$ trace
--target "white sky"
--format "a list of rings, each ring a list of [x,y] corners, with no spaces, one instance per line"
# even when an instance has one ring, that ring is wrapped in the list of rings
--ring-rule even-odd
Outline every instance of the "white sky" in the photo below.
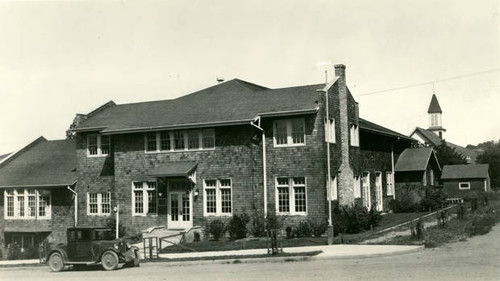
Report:
[[[453,0],[303,1],[181,1],[174,1],[132,1],[0,2],[0,154],[13,151],[42,135],[48,139],[62,139],[76,113],[87,113],[110,100],[121,103],[174,98],[216,84],[216,77],[237,78],[272,88],[320,83],[324,82],[324,68],[316,66],[321,62],[344,63],[347,67],[347,83],[360,105],[360,114],[364,118],[408,135],[417,126],[428,128],[427,110],[433,91],[432,84],[370,95],[358,96],[367,93],[496,69],[500,69],[500,55],[499,0]],[[447,129],[446,140],[463,145],[500,139],[500,70],[489,73],[435,83],[435,91],[443,111],[443,125]],[[334,77],[331,65],[329,75]]]

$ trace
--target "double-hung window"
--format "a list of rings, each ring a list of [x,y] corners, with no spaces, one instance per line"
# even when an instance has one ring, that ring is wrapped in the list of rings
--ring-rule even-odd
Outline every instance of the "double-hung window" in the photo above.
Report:
[[[386,172],[386,179],[387,195],[390,196],[394,196],[394,182],[393,173],[391,172]]]
[[[278,120],[274,121],[274,146],[296,146],[305,144],[305,122],[303,118],[294,119]]]
[[[111,195],[109,192],[103,193],[89,193],[91,192],[87,193],[87,214],[90,215],[109,215],[111,212]]]
[[[325,141],[329,143],[334,143],[336,142],[335,125],[335,119],[330,118],[325,120]]]
[[[305,177],[294,177],[290,178],[284,177],[277,177],[276,180],[276,200],[277,212],[281,214],[288,214],[305,215],[307,211],[306,181]]]
[[[133,182],[132,187],[132,205],[133,215],[137,216],[151,214],[158,214],[157,208],[158,204],[157,203],[158,199],[157,192],[157,186],[156,182],[152,181],[146,182]]]
[[[145,148],[146,152],[160,152],[183,151],[208,150],[215,148],[215,134],[213,129],[205,129],[201,130],[195,129],[197,130],[176,130],[170,131],[150,132],[145,134]]]
[[[9,189],[4,191],[4,202],[6,202],[4,206],[4,215],[5,219],[51,219],[51,196],[50,191],[41,189]]]
[[[331,200],[338,200],[338,191],[337,178],[336,176],[332,176],[330,182],[330,196]]]
[[[92,134],[87,136],[87,154],[90,156],[105,156],[109,154],[110,154],[111,147],[111,143],[110,136],[96,134]]]
[[[370,180],[370,174],[369,172],[365,172],[363,173],[362,182],[362,191],[363,205],[369,209],[371,208],[371,194],[370,187],[371,189]]]
[[[359,146],[359,128],[357,125],[353,124],[352,124],[350,128],[350,145],[353,146]]]
[[[231,179],[208,179],[204,181],[204,215],[232,215],[232,183]]]
[[[361,198],[361,181],[360,176],[354,176],[353,182],[354,198]]]

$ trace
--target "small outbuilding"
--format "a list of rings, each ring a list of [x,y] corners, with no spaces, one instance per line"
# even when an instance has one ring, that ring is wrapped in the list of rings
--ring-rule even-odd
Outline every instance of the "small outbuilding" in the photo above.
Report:
[[[443,187],[443,191],[447,194],[449,198],[461,198],[467,194],[473,192],[487,192],[491,190],[491,184],[489,174],[489,164],[474,164],[472,165],[444,165],[441,180]]]
[[[433,148],[429,147],[421,147],[419,148],[411,148],[405,149],[399,157],[395,166],[395,175],[396,199],[404,197],[408,198],[413,203],[419,203],[426,193],[426,188],[431,187],[435,187],[439,184],[437,180],[441,174],[441,168]]]

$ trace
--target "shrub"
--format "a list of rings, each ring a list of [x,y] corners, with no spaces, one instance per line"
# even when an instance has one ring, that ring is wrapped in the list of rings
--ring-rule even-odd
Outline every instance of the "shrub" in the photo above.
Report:
[[[365,207],[357,205],[352,206],[345,206],[341,208],[334,208],[334,214],[333,214],[335,233],[343,233],[354,234],[371,228],[377,226],[381,219],[381,215],[380,212],[373,208],[369,210]]]
[[[311,221],[310,223],[314,237],[320,237],[327,231],[328,227],[328,221],[324,220],[326,221],[316,222],[318,221]]]
[[[21,246],[15,242],[8,245],[8,249],[7,258],[10,260],[15,260],[22,259]]]
[[[194,242],[199,242],[201,240],[201,236],[200,232],[196,231],[195,231],[193,235],[194,235]]]
[[[222,237],[223,237],[226,231],[226,226],[224,222],[223,221],[219,219],[215,219],[210,222],[206,228],[208,232],[212,237],[215,241],[217,241]]]
[[[429,188],[426,189],[426,194],[425,196],[420,203],[420,210],[424,211],[428,211],[429,210],[434,211],[440,209],[445,204],[447,196],[446,195],[441,189]]]
[[[241,239],[246,237],[247,233],[247,225],[250,220],[250,217],[246,214],[244,213],[240,215],[233,215],[231,219],[229,221],[227,227],[229,234],[232,239]]]
[[[365,229],[370,229],[371,227],[375,227],[379,224],[382,219],[382,216],[380,211],[377,211],[375,207],[373,206],[368,213],[367,223],[368,223],[365,227]]]
[[[298,238],[305,237],[311,237],[313,233],[311,225],[308,221],[301,221],[298,226],[296,232]]]
[[[483,213],[481,214],[475,214],[473,217],[471,222],[467,225],[465,229],[466,233],[470,236],[481,235],[483,235],[489,232],[492,228],[495,223],[495,215],[491,213]]]
[[[267,214],[266,221],[266,227],[267,231],[275,229],[277,230],[282,228],[283,226],[283,218],[276,215],[276,213],[272,212],[271,212]]]
[[[266,225],[266,219],[262,212],[254,212],[254,214],[251,220],[251,226],[249,232],[255,237],[262,237],[266,236],[266,231],[265,233]]]
[[[123,236],[123,240],[124,239],[129,242],[134,244],[142,241],[143,239],[143,235],[140,231],[139,233],[126,235],[127,236]]]
[[[285,229],[286,231],[286,235],[287,239],[290,239],[294,237],[294,235],[293,228],[291,226],[287,226]]]
[[[108,218],[106,221],[106,226],[112,230],[112,233],[113,237],[116,237],[116,219],[112,218]],[[125,226],[123,225],[121,221],[120,220],[118,229],[119,233],[119,237],[123,237],[127,235],[127,231]]]

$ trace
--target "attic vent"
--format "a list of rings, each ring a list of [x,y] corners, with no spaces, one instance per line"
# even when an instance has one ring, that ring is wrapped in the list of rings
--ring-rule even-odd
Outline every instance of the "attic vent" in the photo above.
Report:
[[[218,83],[219,84],[223,82],[224,82],[224,78],[220,77],[219,77],[217,78],[216,79],[216,80]]]

